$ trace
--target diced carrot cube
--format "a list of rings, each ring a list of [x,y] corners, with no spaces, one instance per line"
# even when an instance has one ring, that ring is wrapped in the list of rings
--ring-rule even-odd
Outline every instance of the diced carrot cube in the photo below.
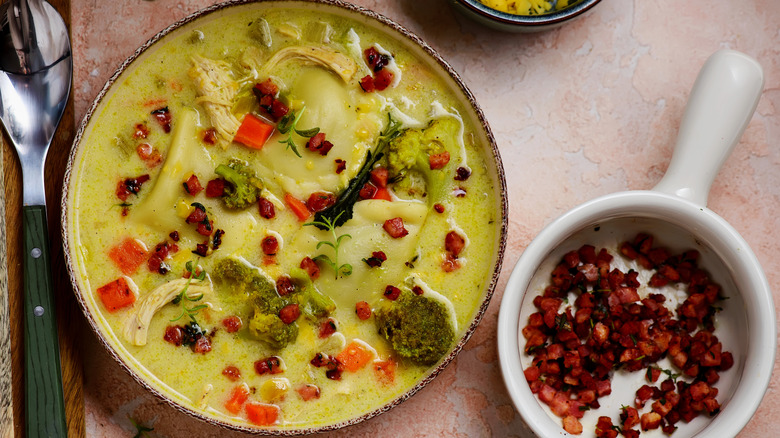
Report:
[[[240,384],[232,389],[229,399],[225,403],[225,409],[232,414],[237,415],[250,395],[250,391],[248,386],[244,383]]]
[[[97,293],[106,308],[110,312],[114,312],[122,308],[132,305],[136,300],[136,296],[134,292],[130,287],[125,277],[119,277],[119,278],[97,289]]]
[[[311,213],[304,202],[298,199],[292,195],[287,192],[284,197],[285,202],[290,208],[300,221],[304,221],[310,217]]]
[[[253,149],[261,149],[271,135],[274,129],[274,127],[253,114],[247,114],[239,127],[233,140],[246,146]]]
[[[138,240],[133,238],[127,237],[120,243],[109,250],[109,256],[122,273],[126,275],[131,275],[135,273],[140,265],[144,263],[148,257],[148,253],[144,244]]]
[[[357,341],[353,341],[335,358],[341,363],[342,363],[347,370],[354,372],[359,370],[368,364],[374,356],[373,352],[365,345]]]
[[[262,403],[255,401],[251,401],[246,404],[247,419],[253,424],[261,426],[269,426],[277,423],[279,417],[280,409],[277,405]]]

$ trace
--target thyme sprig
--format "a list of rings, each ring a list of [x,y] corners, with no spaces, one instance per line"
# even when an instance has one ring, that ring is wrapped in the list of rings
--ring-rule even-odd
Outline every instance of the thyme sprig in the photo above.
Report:
[[[331,232],[333,237],[332,240],[324,240],[317,243],[316,250],[325,245],[330,246],[335,253],[333,260],[327,254],[320,254],[312,259],[322,261],[332,268],[335,272],[335,278],[338,279],[339,275],[349,276],[352,272],[352,268],[351,264],[346,263],[339,265],[338,261],[339,253],[339,248],[342,242],[346,238],[351,238],[350,234],[337,235],[335,231],[337,221],[343,212],[341,212],[332,220],[324,216],[319,222],[318,220],[302,224],[305,226],[315,226],[321,229]]]
[[[279,140],[279,143],[286,144],[288,149],[291,149],[300,159],[302,156],[299,152],[293,138],[293,134],[306,138],[310,138],[319,133],[319,127],[315,127],[307,130],[301,130],[297,129],[297,124],[304,113],[306,109],[304,105],[297,114],[294,110],[292,110],[282,117],[277,125],[277,130],[281,133],[287,135],[287,139]]]
[[[172,304],[178,304],[185,300],[191,302],[196,302],[201,300],[205,295],[201,294],[191,299],[186,293],[193,279],[200,280],[204,280],[207,273],[203,270],[196,274],[198,268],[197,263],[193,263],[193,261],[188,261],[185,265],[186,270],[190,273],[188,280],[181,292],[172,300]],[[174,322],[179,320],[185,316],[187,316],[195,323],[197,323],[195,316],[197,312],[209,306],[205,304],[201,304],[189,308],[183,304],[181,314],[177,317],[169,321]]]

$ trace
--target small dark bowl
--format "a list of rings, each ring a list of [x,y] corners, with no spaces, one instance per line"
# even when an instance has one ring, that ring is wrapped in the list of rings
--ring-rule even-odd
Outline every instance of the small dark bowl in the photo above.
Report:
[[[481,3],[477,0],[450,0],[454,8],[475,21],[494,29],[509,32],[535,32],[549,30],[582,16],[598,4],[602,0],[581,0],[561,10],[539,15],[518,15],[502,12],[491,8]]]

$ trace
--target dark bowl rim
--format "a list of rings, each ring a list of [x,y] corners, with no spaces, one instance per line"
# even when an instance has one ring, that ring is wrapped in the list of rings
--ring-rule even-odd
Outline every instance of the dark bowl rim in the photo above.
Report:
[[[478,0],[453,0],[469,10],[471,12],[488,20],[512,26],[521,27],[545,27],[563,22],[579,16],[585,13],[598,4],[602,0],[583,0],[569,7],[550,13],[539,15],[519,15],[506,13],[489,7],[483,4]]]
[[[61,234],[66,264],[74,294],[92,330],[101,344],[109,354],[138,384],[176,410],[202,421],[223,428],[256,435],[293,436],[337,430],[360,423],[384,413],[408,399],[433,380],[451,363],[471,337],[485,314],[498,283],[502,267],[508,231],[508,199],[504,168],[494,136],[482,110],[458,73],[429,45],[418,36],[396,22],[369,9],[340,0],[228,0],[196,11],[164,28],[139,47],[121,64],[107,81],[85,114],[76,132],[67,161],[61,200]],[[421,49],[447,73],[471,106],[488,140],[496,170],[495,181],[500,185],[495,191],[500,197],[500,224],[492,275],[484,290],[485,294],[468,327],[450,353],[440,361],[432,371],[404,393],[373,410],[341,422],[320,426],[301,428],[257,428],[227,422],[181,405],[150,384],[124,361],[104,336],[97,321],[91,312],[78,284],[79,275],[74,268],[74,261],[71,256],[68,219],[70,215],[70,206],[68,202],[75,158],[79,150],[79,145],[89,123],[100,105],[121,74],[148,49],[174,31],[191,22],[224,9],[255,3],[285,3],[318,4],[345,10],[349,13],[356,13],[381,24],[388,34]]]

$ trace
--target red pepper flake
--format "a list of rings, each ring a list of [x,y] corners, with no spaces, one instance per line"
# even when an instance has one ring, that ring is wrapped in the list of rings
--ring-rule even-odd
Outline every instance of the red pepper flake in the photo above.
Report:
[[[282,363],[281,359],[277,356],[272,356],[270,357],[264,358],[254,362],[254,369],[258,375],[271,374],[279,374],[283,372]]]
[[[306,271],[309,275],[312,280],[316,280],[320,274],[320,269],[315,260],[307,256],[301,261],[300,268]]]
[[[147,127],[145,123],[136,123],[134,132],[132,136],[135,139],[143,139],[147,138],[150,132],[149,128]]]
[[[216,144],[217,139],[216,136],[216,131],[214,128],[210,128],[203,131],[203,135],[202,136],[203,142],[207,144],[212,145]]]
[[[283,275],[276,279],[276,290],[280,296],[285,296],[291,294],[295,292],[295,288],[291,278],[287,275]]]
[[[240,317],[235,315],[232,315],[227,317],[222,320],[222,324],[225,328],[228,333],[234,333],[241,329],[242,325],[242,321]]]
[[[181,327],[177,326],[168,326],[165,331],[163,338],[165,341],[170,343],[178,347],[182,345],[183,341],[184,333]]]
[[[297,320],[300,315],[300,311],[299,306],[296,302],[285,306],[279,312],[279,316],[282,321],[286,324],[290,324]]]
[[[335,159],[336,168],[335,172],[340,175],[345,169],[346,171],[346,161],[342,159]]]
[[[313,212],[319,212],[324,210],[336,203],[336,197],[334,194],[320,191],[311,194],[308,199],[306,203],[308,209]]]
[[[239,368],[233,365],[230,365],[225,367],[222,371],[222,375],[226,377],[230,380],[234,382],[239,380],[241,378],[241,374]]]
[[[183,184],[184,189],[190,196],[195,196],[203,190],[203,188],[200,183],[199,180],[195,174],[192,174]]]
[[[207,184],[206,191],[206,197],[212,198],[219,197],[223,196],[225,188],[226,180],[219,178],[210,180]]]
[[[456,174],[454,178],[457,181],[465,181],[470,177],[472,172],[469,168],[461,166],[456,169]]]
[[[387,260],[387,257],[383,251],[376,251],[372,252],[372,256],[368,258],[364,258],[363,261],[370,267],[381,267],[382,263]]]
[[[221,229],[218,229],[214,231],[214,235],[212,241],[212,249],[215,250],[219,249],[222,243],[222,237],[224,236],[225,232],[225,231]]]
[[[383,225],[383,229],[393,238],[400,238],[405,236],[409,233],[407,229],[405,229],[402,217],[397,217],[390,219],[386,220]]]
[[[258,199],[259,205],[259,212],[260,216],[266,219],[271,219],[275,217],[275,208],[273,203],[265,198],[261,197]]]
[[[264,254],[269,256],[276,255],[277,251],[278,251],[279,245],[277,238],[273,236],[266,236],[261,242],[261,247]]]
[[[394,286],[390,285],[387,285],[384,292],[384,297],[392,301],[393,301],[397,300],[401,293],[400,289]]]
[[[145,174],[134,178],[128,178],[119,182],[116,191],[116,195],[120,200],[125,201],[129,198],[130,195],[137,195],[141,189],[142,185],[150,179],[149,174]]]
[[[365,301],[360,301],[356,303],[356,314],[360,320],[366,320],[371,317],[372,311],[370,305]]]
[[[438,213],[440,214],[445,212],[445,206],[439,203],[435,203],[437,204],[434,204],[434,210]]]
[[[170,133],[171,129],[171,115],[169,110],[167,106],[160,108],[151,111],[151,113],[163,129],[164,133]]]

